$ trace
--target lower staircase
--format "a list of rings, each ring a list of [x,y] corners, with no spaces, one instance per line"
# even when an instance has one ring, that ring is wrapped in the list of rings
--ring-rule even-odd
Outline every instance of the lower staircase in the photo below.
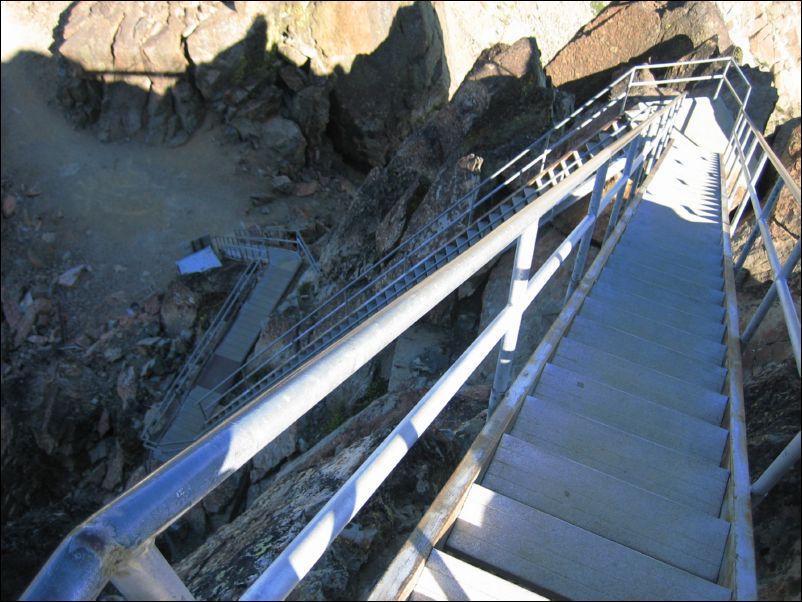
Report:
[[[276,247],[265,247],[260,251],[266,254],[267,263],[219,344],[201,370],[192,387],[180,403],[175,416],[166,429],[151,447],[153,459],[163,461],[173,456],[204,432],[209,415],[214,412],[225,390],[233,381],[261,333],[264,324],[280,301],[302,264],[301,256],[295,251]]]
[[[504,436],[483,476],[473,485],[446,542],[433,551],[413,592],[412,599],[536,599],[637,600],[658,599],[729,600],[732,592],[718,583],[730,527],[720,515],[730,472],[721,463],[729,433],[721,426],[728,400],[724,394],[725,318],[719,157],[681,138],[666,156],[599,277],[512,426]]]

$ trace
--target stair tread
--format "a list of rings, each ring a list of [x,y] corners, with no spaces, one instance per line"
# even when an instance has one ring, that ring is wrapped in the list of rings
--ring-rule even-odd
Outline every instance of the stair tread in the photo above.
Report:
[[[718,391],[697,385],[627,360],[570,339],[562,339],[551,361],[558,366],[587,376],[608,385],[624,391],[676,409],[718,425],[720,424],[727,398]]]
[[[533,393],[536,397],[557,403],[566,410],[625,431],[686,454],[716,463],[720,462],[727,439],[727,431],[702,419],[650,400],[630,394],[587,377],[552,364],[547,364]],[[718,405],[712,407],[710,412],[712,416],[720,415],[722,408]]]
[[[710,362],[722,366],[726,351],[726,346],[718,342],[672,326],[664,323],[660,323],[631,311],[621,308],[618,304],[604,302],[587,296],[578,315],[585,319],[614,328],[667,347],[687,356]]]
[[[437,549],[433,549],[417,581],[410,600],[496,600],[501,601],[548,600],[543,597]]]
[[[685,330],[698,336],[708,338],[714,341],[722,341],[726,328],[722,321],[724,314],[723,309],[717,313],[721,314],[718,320],[699,315],[695,315],[681,310],[668,304],[662,303],[659,298],[648,298],[631,291],[624,295],[610,287],[597,283],[591,291],[587,299],[593,299],[608,305],[613,305],[622,311],[633,313],[659,323],[667,324],[680,330]]]
[[[648,272],[641,272],[629,274],[612,268],[604,268],[596,284],[603,284],[614,287],[622,295],[626,295],[630,291],[639,291],[650,292],[651,297],[658,297],[688,313],[698,313],[705,316],[724,310],[724,292],[711,289],[705,289],[699,292],[687,292],[666,282],[659,282],[654,277],[650,278]],[[644,296],[648,296],[643,293],[638,293]]]
[[[547,452],[536,445],[505,434],[483,479],[482,486],[577,526],[708,580],[715,581],[718,576],[729,526],[725,520],[697,511],[567,458]]]
[[[658,301],[671,306],[681,311],[708,319],[714,322],[723,322],[724,310],[723,304],[710,301],[703,302],[664,287],[659,286],[634,278],[623,277],[604,270],[593,288],[601,287],[623,298],[633,295],[646,298],[651,301]]]
[[[684,277],[677,275],[629,266],[617,258],[616,261],[605,264],[604,273],[613,274],[618,278],[627,279],[633,279],[671,290],[675,292],[692,298],[700,302],[723,303],[724,293],[722,288],[713,288],[704,283],[694,282],[691,275]]]
[[[636,239],[629,240],[625,233],[615,248],[620,255],[631,255],[635,257],[643,257],[654,260],[659,260],[663,262],[720,275],[723,271],[722,257],[695,257],[685,255],[675,250],[656,243],[642,244]]]
[[[685,381],[720,391],[727,373],[725,368],[711,360],[700,360],[673,350],[667,347],[614,328],[586,319],[580,314],[575,318],[566,338],[576,341],[627,360],[633,363],[651,368]]]
[[[448,546],[468,556],[479,559],[519,578],[569,599],[605,600],[688,599],[711,599],[730,600],[729,590],[547,514],[478,485],[474,484],[450,535]]]
[[[641,255],[633,253],[618,254],[614,250],[607,262],[608,266],[613,265],[624,266],[633,271],[647,270],[662,275],[672,276],[712,288],[718,290],[723,290],[724,280],[722,275],[677,265],[673,263],[662,263],[658,260],[650,261]]]
[[[629,483],[713,516],[718,516],[729,473],[718,465],[657,444],[648,440],[568,411],[553,402],[532,397],[533,402],[523,407],[510,434],[533,444],[549,452],[564,456]]]

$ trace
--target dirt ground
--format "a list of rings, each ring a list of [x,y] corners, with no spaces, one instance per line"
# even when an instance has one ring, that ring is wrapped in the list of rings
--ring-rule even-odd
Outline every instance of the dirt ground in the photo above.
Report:
[[[220,133],[211,116],[186,145],[176,148],[149,146],[138,142],[100,143],[90,132],[77,130],[67,122],[53,98],[56,63],[47,51],[62,3],[2,2],[2,176],[36,196],[20,197],[17,210],[29,232],[23,233],[30,267],[63,270],[85,263],[93,270],[80,284],[82,298],[94,300],[82,308],[87,314],[116,315],[146,294],[148,286],[160,290],[177,274],[175,262],[189,252],[188,242],[205,234],[224,234],[250,221],[301,228],[311,214],[318,217],[329,212],[324,194],[301,199],[279,198],[270,204],[267,215],[251,207],[250,195],[264,191],[267,181],[257,174],[243,172],[232,149],[219,142]]]

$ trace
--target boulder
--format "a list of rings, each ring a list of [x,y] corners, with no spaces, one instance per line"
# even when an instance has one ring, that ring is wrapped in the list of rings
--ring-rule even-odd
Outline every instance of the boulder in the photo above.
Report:
[[[484,52],[451,101],[431,116],[422,127],[404,140],[385,168],[374,168],[354,195],[350,205],[331,234],[328,243],[322,250],[320,263],[327,278],[341,282],[351,278],[363,267],[373,262],[407,227],[406,222],[417,207],[422,215],[431,210],[422,203],[434,181],[441,178],[454,180],[456,174],[443,167],[455,165],[460,157],[479,148],[488,150],[476,153],[486,159],[481,168],[489,171],[498,167],[503,155],[505,161],[523,145],[521,131],[528,141],[550,127],[554,119],[562,117],[567,106],[564,95],[550,87],[541,66],[536,43],[532,38],[525,38],[510,46],[500,44]],[[387,234],[381,233],[376,247],[365,244],[364,232],[378,232],[380,227],[388,228]],[[489,149],[500,141],[507,143],[505,150]],[[441,195],[440,206],[446,207],[449,200]],[[494,158],[489,166],[486,158],[489,154]]]
[[[194,292],[178,281],[173,281],[168,287],[161,305],[160,312],[162,325],[168,337],[178,337],[183,330],[192,328],[197,317],[198,299]]]
[[[57,97],[74,123],[80,126],[95,124],[100,140],[111,141],[138,136],[151,143],[181,144],[196,130],[202,120],[204,108],[197,90],[190,82],[188,71],[190,65],[184,53],[182,35],[189,28],[196,27],[203,15],[200,3],[170,2],[151,4],[120,2],[77,2],[67,12],[61,40],[55,49],[62,62],[59,72]]]
[[[444,50],[442,32],[434,9],[430,3],[416,3],[398,9],[387,37],[371,54],[356,57],[349,71],[338,73],[332,94],[332,111],[331,132],[335,147],[346,157],[358,164],[369,166],[384,166],[392,149],[396,148],[401,140],[432,111],[447,100],[450,81]]]
[[[713,42],[718,53],[723,53],[732,46],[727,29],[715,3],[709,2],[691,2],[675,3],[663,1],[612,3],[592,21],[583,27],[575,37],[559,51],[546,67],[546,72],[556,86],[575,95],[578,105],[610,83],[617,68],[648,62],[669,62],[697,57],[693,50],[702,47],[704,59],[710,51],[705,49],[705,42]]]

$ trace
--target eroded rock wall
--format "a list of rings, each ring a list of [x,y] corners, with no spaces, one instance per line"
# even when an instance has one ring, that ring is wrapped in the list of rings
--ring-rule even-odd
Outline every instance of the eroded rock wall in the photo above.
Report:
[[[82,1],[67,10],[54,49],[63,59],[58,97],[74,124],[94,127],[102,141],[141,138],[150,143],[182,144],[197,130],[209,111],[230,126],[230,135],[259,147],[269,147],[270,135],[262,125],[277,116],[297,122],[306,143],[317,147],[327,132],[338,151],[353,162],[366,168],[384,165],[403,139],[450,99],[482,51],[497,42],[511,43],[526,35],[537,37],[547,60],[593,15],[588,2],[572,3],[569,11],[561,3],[329,2],[184,2],[139,3]]]

